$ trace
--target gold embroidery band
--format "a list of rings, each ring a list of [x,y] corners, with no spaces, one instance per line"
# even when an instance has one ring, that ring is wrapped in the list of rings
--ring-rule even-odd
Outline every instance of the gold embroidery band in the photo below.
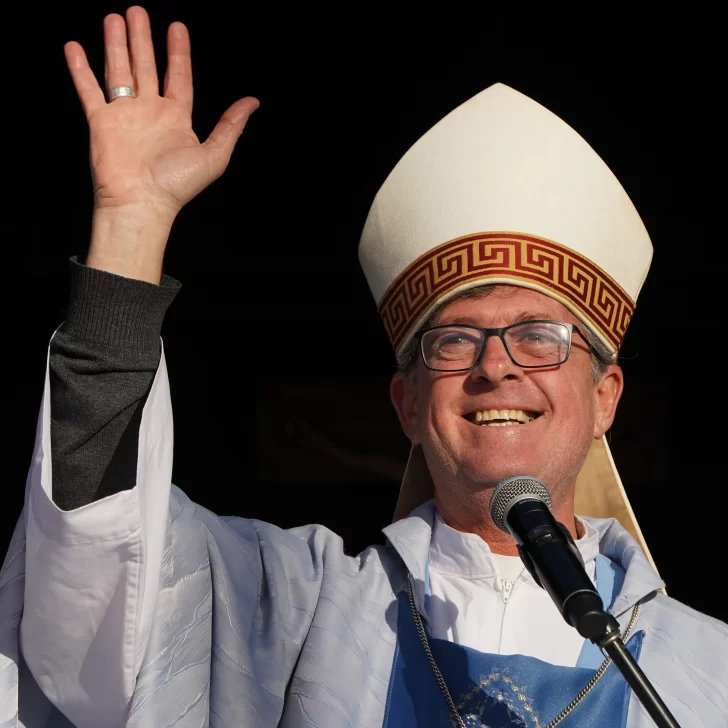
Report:
[[[513,232],[490,232],[465,236],[445,243],[420,256],[392,283],[379,304],[379,311],[395,353],[412,333],[412,329],[436,304],[450,293],[476,281],[486,283],[492,278],[543,290],[561,301],[587,322],[614,350],[618,352],[636,304],[614,279],[586,258],[563,245],[543,238]]]

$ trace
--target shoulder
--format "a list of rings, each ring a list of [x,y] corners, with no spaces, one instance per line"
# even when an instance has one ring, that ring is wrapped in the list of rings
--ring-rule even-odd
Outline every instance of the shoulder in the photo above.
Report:
[[[340,535],[322,524],[311,524],[285,529],[265,521],[235,516],[220,516],[192,501],[178,488],[173,487],[170,504],[170,516],[173,523],[188,532],[191,527],[202,527],[209,546],[216,550],[254,552],[268,565],[311,572],[332,570],[354,574],[360,573],[387,572],[397,568],[398,558],[392,548],[381,545],[372,545],[357,555],[346,554],[344,542]]]
[[[717,725],[728,716],[728,655],[728,625],[660,593],[656,593],[644,603],[637,627],[645,632],[642,655],[640,661],[649,677],[664,690],[664,694],[680,700],[684,707],[690,710],[695,725]],[[699,717],[702,723],[696,723]]]
[[[272,548],[280,552],[284,550],[292,549],[305,553],[317,570],[344,573],[352,576],[382,574],[398,570],[399,559],[392,548],[381,545],[371,545],[356,555],[347,554],[342,537],[322,524],[308,524],[289,529],[284,529],[269,523],[251,519],[250,523],[258,535],[262,548]],[[230,519],[229,524],[237,523],[240,519]]]
[[[670,597],[658,592],[642,607],[649,616],[650,625],[653,630],[668,630],[673,639],[682,641],[687,639],[693,645],[704,642],[717,648],[722,646],[724,650],[723,655],[728,654],[728,625],[721,621],[698,611]]]

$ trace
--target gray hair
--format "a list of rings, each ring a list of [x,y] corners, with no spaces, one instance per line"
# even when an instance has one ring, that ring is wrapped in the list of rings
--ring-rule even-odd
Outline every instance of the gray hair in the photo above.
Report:
[[[591,360],[592,376],[595,383],[599,381],[609,365],[616,362],[616,358],[596,335],[588,327],[583,327],[582,330],[586,337],[591,348]],[[438,324],[440,315],[445,307],[455,301],[470,298],[485,298],[498,289],[504,288],[508,284],[483,284],[463,291],[437,306],[421,328],[428,328]],[[419,357],[419,344],[417,339],[413,338],[397,360],[398,369],[405,374],[411,384],[414,380],[415,365]]]

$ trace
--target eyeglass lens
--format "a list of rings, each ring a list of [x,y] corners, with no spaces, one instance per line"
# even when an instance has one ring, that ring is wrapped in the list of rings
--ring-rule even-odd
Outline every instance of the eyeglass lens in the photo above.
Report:
[[[521,366],[547,366],[562,363],[568,356],[571,332],[567,325],[555,322],[525,322],[508,328],[503,334],[506,346],[514,362]],[[422,350],[427,366],[440,371],[449,371],[471,368],[476,362],[482,349],[485,336],[484,332],[473,327],[455,325],[427,330],[422,337]]]

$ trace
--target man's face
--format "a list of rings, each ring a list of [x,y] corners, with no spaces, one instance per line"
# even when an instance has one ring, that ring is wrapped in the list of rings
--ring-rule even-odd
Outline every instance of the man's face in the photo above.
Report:
[[[400,373],[393,380],[392,397],[404,429],[413,444],[421,444],[437,488],[456,483],[464,484],[470,489],[479,489],[515,475],[534,476],[544,481],[555,494],[572,488],[594,437],[600,437],[611,424],[622,387],[621,369],[613,364],[597,384],[593,380],[589,347],[578,334],[573,334],[570,358],[562,365],[540,370],[521,369],[512,362],[498,337],[489,337],[482,359],[476,368],[468,372],[449,373],[429,371],[419,357],[413,388]],[[445,307],[439,316],[439,324],[459,323],[491,328],[504,326],[528,319],[546,319],[583,325],[563,305],[543,294],[520,287],[502,286],[485,297],[459,299]],[[527,423],[502,426],[491,421],[477,422],[477,413],[487,412],[489,417],[493,410],[534,418]]]

